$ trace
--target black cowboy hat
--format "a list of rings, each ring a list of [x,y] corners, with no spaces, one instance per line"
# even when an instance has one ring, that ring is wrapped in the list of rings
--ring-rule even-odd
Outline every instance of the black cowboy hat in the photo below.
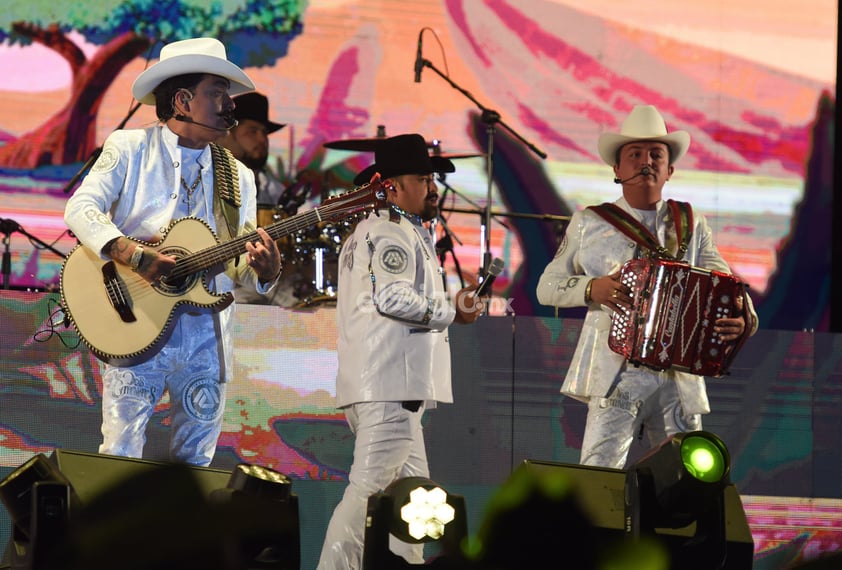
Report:
[[[374,174],[379,172],[383,179],[406,174],[450,173],[455,171],[455,167],[449,159],[438,156],[429,156],[426,140],[419,134],[404,134],[386,138],[377,142],[375,149],[375,163],[360,172],[354,179],[354,185],[362,185],[368,183]]]
[[[252,92],[238,96],[233,99],[235,103],[234,116],[237,120],[253,120],[267,126],[267,135],[279,130],[286,125],[269,121],[268,116],[268,100],[266,96],[256,92]]]

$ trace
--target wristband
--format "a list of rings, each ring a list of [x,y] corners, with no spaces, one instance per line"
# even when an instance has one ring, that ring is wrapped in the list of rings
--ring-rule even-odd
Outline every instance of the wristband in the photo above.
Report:
[[[592,291],[592,287],[594,279],[592,279],[587,283],[584,294],[585,302],[586,304],[590,304],[592,301],[591,293]]]
[[[138,244],[134,249],[130,258],[129,264],[131,269],[136,272],[139,268],[142,258],[144,252],[144,248]]]

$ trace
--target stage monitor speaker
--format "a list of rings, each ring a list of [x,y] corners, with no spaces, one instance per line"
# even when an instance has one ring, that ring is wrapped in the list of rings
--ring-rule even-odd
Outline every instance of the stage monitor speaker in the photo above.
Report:
[[[129,478],[168,465],[169,463],[60,449],[55,449],[50,458],[71,483],[81,505],[87,504],[104,491],[110,489]],[[189,467],[195,477],[201,490],[206,496],[216,489],[222,489],[226,487],[231,476],[231,471],[194,466]]]
[[[578,503],[596,528],[598,540],[614,541],[624,536],[625,502],[624,504],[626,470],[614,469],[527,459],[517,468],[538,472],[560,473],[567,477],[573,487]],[[724,492],[726,516],[727,560],[723,570],[740,570],[751,569],[753,565],[754,544],[740,497],[734,485],[729,483]],[[662,538],[668,549],[675,549],[685,539],[694,535],[695,522],[686,527],[677,529],[655,529],[658,536]]]

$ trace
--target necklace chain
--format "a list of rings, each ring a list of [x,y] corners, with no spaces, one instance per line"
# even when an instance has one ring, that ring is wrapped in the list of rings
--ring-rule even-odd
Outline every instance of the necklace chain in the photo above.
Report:
[[[201,181],[201,168],[195,180],[189,188],[183,176],[180,177],[181,184],[186,192],[186,200],[188,212],[189,214],[192,210],[192,203],[191,203],[193,194]]]

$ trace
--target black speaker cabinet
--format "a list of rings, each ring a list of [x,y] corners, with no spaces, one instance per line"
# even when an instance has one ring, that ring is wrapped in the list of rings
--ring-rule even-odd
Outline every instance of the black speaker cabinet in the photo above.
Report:
[[[167,465],[163,462],[57,449],[49,457],[70,481],[81,504],[86,504],[98,495],[131,477]],[[212,490],[225,488],[231,476],[231,472],[210,468],[191,466],[190,469],[195,476],[202,491],[208,496]]]
[[[47,517],[33,512],[30,517],[30,533],[16,531],[7,547],[3,562],[12,570],[44,570],[50,568],[194,568],[239,567],[296,570],[300,567],[300,538],[297,495],[293,494],[283,500],[228,487],[232,471],[57,449],[48,459],[36,456],[44,467],[57,468],[56,473],[34,474],[29,479],[44,479],[31,485],[34,490],[30,493],[35,503],[43,497],[50,505],[61,504],[66,506],[57,516]],[[49,483],[67,495],[67,499],[48,493],[44,483]],[[18,510],[24,515],[34,510],[24,505]]]
[[[518,468],[536,472],[549,471],[553,473],[561,473],[571,481],[578,503],[596,528],[598,537],[607,541],[615,541],[624,537],[624,517],[625,471],[613,469],[535,460],[525,460]],[[724,492],[726,516],[727,559],[723,570],[745,570],[753,567],[754,544],[740,497],[734,485],[729,483]],[[683,528],[675,529],[656,529],[656,533],[666,544],[668,549],[674,549],[687,538],[695,534],[695,523]]]

